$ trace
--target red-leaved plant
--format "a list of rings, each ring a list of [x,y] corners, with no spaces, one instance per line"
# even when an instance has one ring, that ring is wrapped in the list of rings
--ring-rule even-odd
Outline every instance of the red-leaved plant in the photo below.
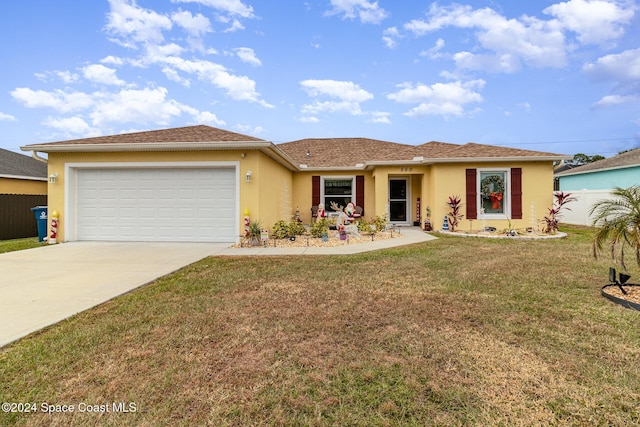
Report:
[[[449,217],[450,226],[452,233],[455,229],[464,215],[460,214],[462,204],[460,196],[456,195],[457,196],[449,196],[449,199],[447,203],[451,210],[448,215]]]
[[[543,232],[548,233],[554,232],[558,230],[558,221],[561,216],[561,212],[563,209],[572,210],[564,205],[578,200],[570,193],[565,193],[561,191],[554,194],[555,198],[555,202],[553,207],[548,209],[548,215],[543,218],[546,224]]]

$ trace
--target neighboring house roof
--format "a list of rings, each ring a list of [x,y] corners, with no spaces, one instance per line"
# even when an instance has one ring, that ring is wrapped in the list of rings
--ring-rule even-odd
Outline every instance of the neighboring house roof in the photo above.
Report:
[[[561,160],[569,157],[557,154],[471,143],[460,145],[433,141],[416,146],[366,138],[310,138],[275,145],[271,142],[257,138],[203,125],[81,139],[29,145],[20,148],[25,151],[62,152],[152,151],[208,150],[213,149],[258,149],[281,163],[291,170],[305,169],[357,169],[371,167],[376,165],[402,163],[419,165],[440,162],[458,162],[464,160],[482,161],[509,160]]]
[[[623,153],[591,163],[586,164],[572,169],[556,173],[556,176],[564,176],[575,175],[605,170],[625,168],[629,167],[640,166],[640,149],[636,149]]]
[[[13,178],[46,180],[47,174],[47,164],[25,155],[7,150],[3,149],[0,149],[0,177],[7,178]]]

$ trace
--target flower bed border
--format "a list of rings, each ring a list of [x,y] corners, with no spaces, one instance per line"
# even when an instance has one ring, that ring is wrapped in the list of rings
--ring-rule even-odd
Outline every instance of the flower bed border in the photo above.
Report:
[[[506,234],[488,233],[484,233],[480,232],[476,233],[470,233],[462,231],[457,231],[453,232],[449,231],[438,230],[433,232],[451,236],[462,237],[472,237],[485,238],[504,239],[533,240],[554,239],[567,237],[567,233],[563,232],[558,232],[555,234],[534,234],[530,233],[522,234],[517,234],[514,236],[507,236]]]
[[[609,284],[601,287],[601,294],[606,298],[613,302],[628,308],[640,311],[640,304],[617,297],[606,292],[605,288],[616,286],[619,286],[616,284]],[[622,287],[640,286],[640,284],[626,284]]]

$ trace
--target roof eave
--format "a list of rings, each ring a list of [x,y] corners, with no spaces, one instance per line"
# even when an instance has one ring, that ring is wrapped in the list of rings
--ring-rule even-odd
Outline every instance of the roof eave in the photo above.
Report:
[[[19,148],[24,151],[35,151],[48,153],[53,152],[124,152],[147,151],[181,151],[198,150],[221,149],[258,149],[263,147],[267,147],[274,144],[268,141],[232,141],[228,142],[192,142],[150,143],[119,143],[97,144],[37,144],[22,146]]]
[[[98,144],[38,144],[23,146],[19,148],[24,151],[32,151],[50,153],[59,153],[66,152],[70,153],[87,152],[99,153],[110,152],[149,152],[172,151],[195,151],[218,150],[258,150],[280,163],[292,171],[298,170],[296,164],[289,156],[270,141],[232,141],[228,142],[182,142],[160,143],[120,143]]]
[[[49,178],[43,177],[26,176],[16,175],[4,174],[0,174],[0,178],[13,179],[29,180],[36,181],[42,181],[47,182]]]
[[[573,156],[551,155],[549,156],[521,156],[499,157],[471,157],[449,158],[433,158],[425,159],[422,163],[444,163],[477,162],[485,163],[490,162],[517,162],[540,161],[556,161],[569,159]]]

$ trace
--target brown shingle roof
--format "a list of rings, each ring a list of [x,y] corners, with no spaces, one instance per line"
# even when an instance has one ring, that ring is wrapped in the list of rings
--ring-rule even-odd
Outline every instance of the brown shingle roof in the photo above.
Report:
[[[277,146],[299,164],[305,164],[309,167],[353,167],[358,164],[375,161],[387,161],[412,159],[415,146],[365,138],[323,138],[319,139],[305,139],[281,144]]]
[[[299,164],[304,164],[311,168],[328,167],[354,167],[358,164],[385,161],[411,161],[417,157],[425,159],[460,159],[534,157],[562,157],[557,154],[512,148],[471,143],[461,145],[434,141],[416,146],[363,138],[334,138],[330,139],[305,139],[277,145],[294,160]]]
[[[420,154],[427,158],[492,158],[515,157],[541,157],[558,156],[557,154],[551,153],[497,146],[473,143],[468,143],[463,145],[447,144],[451,147],[448,150],[443,147],[437,151],[432,151],[428,143],[417,147],[420,148],[424,147],[426,154]]]
[[[556,176],[560,176],[572,174],[576,174],[606,169],[625,167],[640,166],[640,149],[636,149],[608,158],[603,159],[592,163],[590,163],[561,172],[557,173]]]
[[[80,139],[54,142],[43,144],[32,144],[35,145],[69,145],[96,144],[161,143],[204,142],[233,142],[256,141],[265,141],[261,139],[213,127],[202,125],[158,130],[130,133],[98,137]]]

